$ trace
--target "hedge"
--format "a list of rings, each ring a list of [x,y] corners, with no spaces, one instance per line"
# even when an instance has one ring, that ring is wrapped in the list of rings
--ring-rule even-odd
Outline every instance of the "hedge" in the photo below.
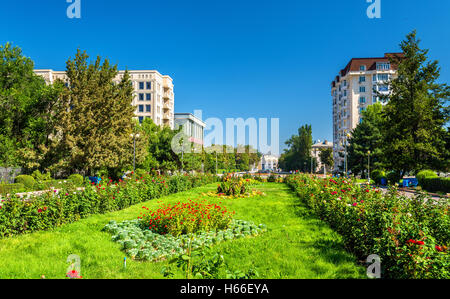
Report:
[[[432,177],[424,177],[426,178],[422,178],[421,183],[422,188],[430,192],[439,192],[450,193],[450,178]]]
[[[13,184],[0,184],[0,195],[5,195],[13,193],[17,193],[26,191],[25,186],[21,183],[15,183]]]
[[[80,191],[74,188],[64,188],[58,193],[50,191],[26,201],[14,196],[0,203],[0,237],[6,237],[41,230],[51,229],[58,226],[76,221],[94,214],[100,214],[123,209],[138,203],[170,194],[183,191],[217,181],[217,176],[203,175],[194,176],[190,175],[176,176],[153,176],[147,175],[142,178],[136,176],[116,183],[106,180],[106,184],[92,185],[87,185],[84,191]]]
[[[79,174],[73,174],[68,177],[68,180],[73,182],[75,185],[79,185],[81,186],[83,184],[84,180],[83,176]]]
[[[416,177],[420,185],[422,185],[423,179],[428,178],[435,178],[439,176],[434,171],[430,170],[423,170],[416,174]]]

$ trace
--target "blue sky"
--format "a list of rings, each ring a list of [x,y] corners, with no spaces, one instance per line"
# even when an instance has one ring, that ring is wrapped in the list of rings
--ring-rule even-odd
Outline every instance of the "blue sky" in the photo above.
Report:
[[[122,69],[155,69],[174,78],[176,112],[192,112],[196,109],[203,109],[203,117],[280,118],[280,146],[304,123],[312,124],[314,139],[332,139],[332,116],[330,83],[339,70],[353,57],[376,57],[388,52],[399,51],[398,45],[408,32],[417,28],[423,47],[430,48],[430,57],[440,61],[442,82],[450,82],[450,0],[381,0],[381,19],[369,19],[366,14],[367,0],[317,0],[311,1],[289,0],[230,0],[226,1],[208,0],[131,0],[125,1],[109,0],[81,0],[81,19],[69,19],[66,15],[67,4],[65,0],[22,1],[3,1],[0,11],[0,44],[10,42],[22,48],[24,53],[35,61],[36,67],[64,70],[67,58],[73,56],[78,46],[92,57],[99,55],[110,60]]]

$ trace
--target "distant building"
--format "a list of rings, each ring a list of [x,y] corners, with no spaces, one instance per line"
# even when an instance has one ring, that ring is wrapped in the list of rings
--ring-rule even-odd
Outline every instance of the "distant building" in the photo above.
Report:
[[[190,137],[189,141],[195,144],[203,146],[204,144],[204,131],[206,124],[200,119],[190,113],[175,113],[174,115],[175,129],[178,129],[181,125],[183,128],[183,133]]]
[[[278,161],[279,157],[272,155],[269,153],[270,154],[262,155],[260,162],[258,166],[258,170],[269,170],[274,171],[278,170]]]
[[[320,158],[320,153],[322,149],[326,149],[328,148],[333,149],[333,143],[326,140],[322,142],[319,140],[314,144],[313,145],[311,150],[311,154],[314,159],[315,157],[317,162],[317,166],[314,170],[314,172],[318,172],[322,173],[324,170],[325,165],[322,162]]]
[[[130,79],[133,87],[133,98],[132,105],[136,107],[135,116],[141,122],[146,118],[151,118],[155,124],[162,126],[167,126],[174,129],[174,87],[172,77],[165,75],[161,75],[158,71],[152,70],[129,70]],[[69,84],[67,76],[65,71],[55,71],[48,68],[43,70],[34,70],[35,74],[42,76],[48,84],[52,84],[58,79]],[[114,79],[114,83],[119,83],[123,77],[125,71],[119,71],[117,75]]]

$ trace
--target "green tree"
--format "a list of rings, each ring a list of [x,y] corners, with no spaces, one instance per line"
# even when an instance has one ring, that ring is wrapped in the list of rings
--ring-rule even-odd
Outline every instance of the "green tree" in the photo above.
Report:
[[[383,119],[382,118],[382,106],[380,103],[376,103],[366,108],[368,109],[362,113],[362,122],[358,124],[352,132],[351,137],[349,140],[348,157],[348,169],[352,171],[353,174],[359,174],[363,175],[368,169],[368,154],[370,150],[370,160],[371,168],[375,169],[381,167],[381,163],[383,152],[383,137],[380,130]]]
[[[141,166],[145,169],[150,170],[155,169],[153,170],[174,171],[180,169],[181,165],[181,152],[178,156],[172,149],[171,143],[173,139],[179,132],[179,130],[172,130],[166,126],[162,127],[155,124],[150,118],[145,118],[141,125],[141,130],[144,134],[143,140],[146,140],[147,154]]]
[[[384,118],[382,132],[384,139],[384,154],[387,168],[392,169],[402,176],[407,172],[414,171],[414,172],[442,164],[445,154],[445,131],[444,126],[449,119],[448,106],[445,106],[450,96],[450,87],[445,84],[436,83],[440,75],[440,69],[437,61],[428,61],[428,51],[419,47],[420,40],[416,38],[416,31],[412,31],[400,45],[405,57],[391,56],[391,63],[398,66],[398,75],[390,82],[391,94],[383,113]]]
[[[101,58],[97,57],[94,63],[88,63],[88,55],[78,50],[74,59],[67,60],[67,85],[64,89],[56,113],[58,119],[54,129],[53,150],[57,155],[54,159],[53,168],[65,172],[80,172],[86,175],[95,173],[102,168],[114,169],[119,170],[132,164],[133,154],[133,141],[130,136],[133,131],[134,125],[133,121],[135,109],[132,105],[133,91],[128,72],[124,73],[119,83],[114,81],[118,73],[117,66],[110,66],[108,59],[101,63]]]
[[[333,149],[331,148],[324,148],[326,149],[321,149],[319,154],[320,160],[321,162],[330,168],[332,168],[334,164],[333,155]]]
[[[311,168],[311,151],[313,142],[312,141],[312,129],[311,125],[305,125],[300,127],[298,131],[298,135],[294,135],[288,140],[285,143],[288,147],[281,156],[279,160],[279,164],[281,169],[288,171],[295,170],[299,170],[303,172],[309,172]],[[313,167],[318,163],[313,160]]]
[[[8,43],[0,48],[0,165],[9,166],[22,166],[26,172],[31,173],[33,169],[39,168],[49,142],[49,138],[53,124],[54,113],[52,109],[59,97],[60,85],[47,86],[43,78],[33,73],[34,65],[32,60],[22,54],[22,50]]]

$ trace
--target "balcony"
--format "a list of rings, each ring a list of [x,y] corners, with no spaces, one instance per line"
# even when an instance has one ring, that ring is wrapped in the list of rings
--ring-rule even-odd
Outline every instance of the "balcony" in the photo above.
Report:
[[[173,89],[174,86],[172,82],[169,78],[164,78],[163,83],[163,88],[166,89]]]

